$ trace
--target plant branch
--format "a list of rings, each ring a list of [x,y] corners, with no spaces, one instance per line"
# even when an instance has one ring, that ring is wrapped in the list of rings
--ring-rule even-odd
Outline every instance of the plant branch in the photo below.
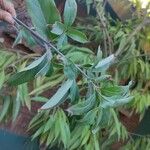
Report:
[[[14,18],[14,19],[17,24],[18,25],[22,26],[30,32],[33,37],[34,37],[38,44],[39,44],[45,48],[47,51],[49,47],[50,48],[51,48],[65,60],[67,61],[71,61],[70,59],[66,58],[66,56],[62,53],[50,42],[46,40],[40,35],[34,31],[29,27],[23,23],[23,22],[16,18]],[[81,74],[91,82],[94,87],[97,87],[95,84],[85,72],[80,69],[82,68],[79,68],[77,64],[74,64],[75,66]]]

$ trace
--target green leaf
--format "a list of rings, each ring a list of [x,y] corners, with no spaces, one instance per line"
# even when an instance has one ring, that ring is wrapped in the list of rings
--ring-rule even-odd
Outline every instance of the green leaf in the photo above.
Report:
[[[108,96],[108,97],[116,95],[121,95],[122,94],[122,90],[121,87],[117,86],[106,86],[102,88],[101,91],[102,94]]]
[[[91,4],[93,4],[93,0],[86,0],[86,2],[87,10],[88,16],[90,12]]]
[[[51,62],[47,61],[47,62],[44,66],[35,76],[35,78],[39,77],[40,76],[47,76],[53,73],[49,71],[54,71],[50,68],[51,66]]]
[[[66,34],[65,33],[63,34],[58,38],[57,47],[60,49],[64,46],[68,44],[68,39]]]
[[[99,113],[98,117],[97,120],[98,118],[96,125],[97,126],[101,127],[100,128],[100,129],[104,128],[109,125],[109,123],[111,119],[112,115],[110,111],[110,109],[99,108],[102,109]]]
[[[36,97],[32,97],[31,100],[38,102],[47,102],[49,100],[47,98],[38,96]]]
[[[43,120],[43,113],[41,112],[39,113],[37,113],[32,119],[29,124],[29,128],[32,129],[33,126],[34,128],[34,124],[39,120],[41,120],[41,117]]]
[[[40,127],[35,133],[32,137],[32,141],[33,140],[41,134],[42,134],[42,133],[44,129],[44,125]]]
[[[80,120],[79,121],[79,122],[83,122],[81,123],[92,125],[95,121],[97,115],[98,109],[96,108],[94,109],[93,109],[86,113],[84,117]]]
[[[31,102],[30,97],[28,91],[28,87],[27,83],[25,83],[23,84],[18,86],[19,97],[22,101],[24,105],[25,104],[30,111],[31,109]]]
[[[16,45],[21,43],[23,36],[23,32],[24,31],[20,30],[14,42],[12,47],[14,48]]]
[[[107,97],[103,96],[104,101],[101,103],[101,107],[104,108],[111,108],[121,106],[128,103],[132,100],[133,100],[134,97],[132,96],[128,96],[127,94],[127,96],[120,98],[116,97],[118,96]]]
[[[79,89],[77,84],[75,80],[74,80],[72,85],[70,89],[70,93],[69,96],[71,100],[71,102],[74,102],[78,100],[79,98]]]
[[[27,67],[25,68],[21,71],[17,73],[11,77],[10,78],[8,81],[9,84],[12,85],[19,85],[32,80],[36,77],[42,74],[44,75],[46,74],[48,70],[50,68],[46,68],[47,70],[43,70],[45,69],[45,66],[47,66],[49,59],[51,59],[49,55],[46,52],[43,56],[33,62]]]
[[[16,54],[15,54],[11,52],[6,49],[1,49],[0,52],[0,66],[1,70],[3,70],[14,61],[16,60]]]
[[[50,117],[48,121],[46,122],[43,133],[45,133],[50,130],[53,124],[53,121],[51,117]]]
[[[11,77],[8,81],[9,84],[13,85],[17,85],[22,84],[29,81],[34,79],[36,74],[45,66],[46,62],[46,55],[43,55],[43,56],[36,60],[26,68],[20,72],[19,72]]]
[[[58,90],[48,102],[40,108],[41,110],[46,109],[50,109],[58,105],[64,101],[64,99],[68,93],[69,90],[73,83],[73,81],[71,80],[67,80]]]
[[[68,79],[74,80],[77,76],[77,70],[75,66],[72,62],[67,62],[64,67],[64,73]]]
[[[69,51],[66,55],[66,57],[72,61],[73,63],[82,65],[91,64],[92,64],[94,56],[93,58],[93,54],[88,50],[90,49],[77,48],[75,47],[74,49]]]
[[[90,137],[91,133],[87,127],[87,131],[86,129],[85,131],[81,145],[85,145],[88,141]]]
[[[77,147],[79,147],[81,143],[81,139],[79,138],[75,140],[72,144],[71,146],[70,144],[69,150],[75,150],[79,148]],[[81,132],[82,132],[82,131],[81,130]]]
[[[1,89],[5,81],[5,73],[3,69],[0,73],[0,89]]]
[[[28,30],[27,32],[27,30],[23,28],[22,31],[22,39],[23,37],[26,41],[29,47],[30,45],[31,47],[35,45],[37,43],[35,41],[29,32]]]
[[[110,66],[111,65],[114,63],[115,57],[113,53],[111,56],[110,54],[110,56],[106,58],[101,60],[95,67],[95,70],[93,71],[103,71],[107,70]]]
[[[98,62],[103,59],[102,58],[103,55],[100,45],[98,48],[96,59],[96,63],[98,60]]]
[[[54,117],[55,122],[54,131],[55,135],[55,139],[58,139],[56,138],[60,137],[60,130],[57,129],[60,129],[59,117],[58,112],[58,110],[56,114],[55,115],[55,119]]]
[[[61,22],[61,17],[59,12],[57,8],[54,0],[46,0],[42,1],[44,0],[39,0],[40,5],[46,21],[48,25],[49,24],[53,24],[57,21]]]
[[[20,29],[19,33],[16,39],[15,38],[15,42],[14,42],[12,47],[16,46],[18,44],[22,43],[23,37],[25,39],[28,45],[32,47],[33,46],[35,45],[35,41],[32,37],[31,35],[26,29],[22,28],[23,29]]]
[[[116,112],[112,109],[111,108],[111,112],[114,119],[115,125],[117,132],[118,136],[118,140],[120,140],[120,138],[121,132],[120,134],[121,130],[120,132],[121,125],[118,119]]]
[[[51,77],[52,73],[53,75],[54,70],[53,66],[51,62],[49,62],[48,65],[48,67],[46,71],[47,71],[47,72],[45,76],[47,77]]]
[[[95,94],[91,95],[88,99],[78,103],[79,104],[74,105],[67,109],[67,111],[73,115],[80,115],[87,112],[91,110],[95,104],[95,100],[96,100]]]
[[[114,39],[116,40],[121,37],[125,35],[126,34],[122,31],[120,29],[116,35],[115,35]]]
[[[103,120],[102,121],[103,113],[103,108],[102,110],[99,106],[98,112],[96,118],[96,125],[95,125],[93,130],[92,131],[93,134],[96,134],[100,129],[101,127],[102,129],[101,123]],[[106,115],[105,117],[107,117]],[[104,111],[105,111],[105,110],[104,109]],[[107,121],[108,121],[108,120],[107,119]]]
[[[54,142],[54,138],[55,138],[54,132],[50,132],[47,138],[46,145],[47,146],[48,146]]]
[[[19,93],[17,90],[17,94],[16,99],[13,99],[13,115],[12,113],[13,123],[15,121],[19,113],[20,107],[20,103],[21,105]]]
[[[65,148],[67,147],[68,142],[70,138],[70,130],[68,125],[66,121],[66,117],[64,113],[65,112],[61,111],[59,113],[59,120],[60,132],[61,130],[60,135],[62,140]],[[63,117],[64,115],[65,117]]]
[[[119,47],[119,50],[124,49],[122,48],[126,48],[123,46],[125,46],[127,39],[126,35],[125,37],[124,35],[121,39]]]
[[[65,77],[62,75],[58,74],[55,79],[51,80],[51,82],[47,82],[39,87],[38,87],[31,92],[30,95],[38,95],[42,93],[46,90],[51,89],[54,87],[55,87],[61,83],[64,79]]]
[[[93,135],[94,137],[94,144],[95,150],[99,150],[100,149],[99,140],[95,134]]]
[[[55,5],[54,0],[27,0],[26,2],[29,14],[31,16],[32,22],[39,34],[45,38],[46,38],[50,36],[50,32],[47,27],[48,24],[54,24],[56,20],[57,21],[58,21],[62,20],[60,19],[60,15]]]
[[[47,23],[45,17],[43,13],[43,11],[39,2],[39,0],[28,0],[26,1],[28,12],[32,19],[32,22],[39,34],[45,38],[47,38]]]
[[[51,33],[52,32],[54,34],[58,35],[62,35],[65,31],[66,30],[64,25],[60,22],[56,22],[52,27]]]
[[[64,22],[66,26],[70,26],[74,23],[77,13],[77,5],[76,0],[66,0],[64,11]]]
[[[67,33],[68,36],[72,39],[78,42],[83,43],[87,43],[88,41],[88,40],[85,34],[73,28],[68,28]]]
[[[111,75],[101,75],[101,76],[94,79],[97,81],[102,81],[109,80],[111,77]]]
[[[0,113],[0,122],[3,120],[7,113],[10,105],[10,98],[11,97],[7,96],[3,98],[3,104],[2,109]]]

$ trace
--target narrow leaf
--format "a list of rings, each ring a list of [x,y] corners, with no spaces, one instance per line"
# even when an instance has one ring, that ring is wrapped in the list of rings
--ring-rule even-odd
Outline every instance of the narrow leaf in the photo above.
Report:
[[[83,123],[92,125],[94,123],[97,113],[98,109],[96,108],[94,109],[93,109],[86,113],[84,117],[80,120],[79,121]]]
[[[52,32],[54,34],[58,35],[62,35],[63,34],[65,30],[65,26],[60,22],[56,22],[52,27],[51,33]]]
[[[49,24],[53,24],[57,21],[61,22],[59,21],[61,21],[61,17],[59,12],[57,8],[54,0],[43,0],[45,1],[41,0],[38,0],[40,4],[42,11],[43,14],[48,25]]]
[[[68,44],[68,39],[66,34],[65,33],[63,34],[58,38],[57,47],[60,49],[64,46]]]
[[[121,106],[125,104],[131,102],[129,101],[133,100],[134,97],[130,96],[132,97],[126,96],[128,97],[118,98],[118,100],[115,96],[111,97],[107,97],[103,96],[104,100],[101,104],[101,107],[106,108],[108,108],[113,107],[111,108]]]
[[[79,98],[79,89],[77,84],[75,80],[74,80],[72,85],[70,89],[70,95],[69,95],[72,103],[73,102],[74,102],[78,100]]]
[[[114,63],[115,57],[113,53],[111,56],[110,54],[110,56],[106,58],[101,60],[95,67],[98,71],[102,71],[107,70],[110,66],[111,65]]]
[[[19,113],[20,107],[20,102],[21,104],[20,99],[19,92],[17,92],[16,100],[15,98],[13,101],[13,113],[12,117],[13,119],[13,123],[15,121]]]
[[[27,7],[29,15],[31,16],[32,22],[39,34],[43,36],[44,38],[48,38],[47,37],[46,34],[47,36],[46,28],[47,30],[46,26],[47,28],[47,23],[42,10],[41,6],[39,2],[39,0],[26,0]]]
[[[46,104],[41,107],[41,109],[49,109],[54,107],[63,102],[61,101],[64,101],[64,98],[68,92],[73,83],[73,81],[71,80],[67,80],[58,90],[54,95]]]
[[[87,43],[88,41],[88,40],[85,34],[80,31],[77,30],[73,28],[69,28],[67,32],[67,35],[72,39],[78,42],[83,43]]]
[[[33,140],[41,134],[42,134],[43,130],[44,130],[44,126],[41,126],[35,133],[32,137],[32,141]]]
[[[32,97],[31,100],[38,102],[47,102],[49,100],[47,98],[38,96],[36,97]]]
[[[54,0],[27,0],[26,2],[29,15],[31,16],[32,22],[39,34],[45,38],[50,37],[51,37],[51,34],[47,27],[48,24],[54,24],[56,20],[57,21],[61,21],[60,15],[56,7]]]
[[[43,56],[33,62],[27,67],[25,68],[21,71],[17,73],[11,77],[10,78],[8,81],[9,84],[12,85],[19,85],[29,81],[32,80],[39,75],[41,75],[41,71],[44,75],[48,72],[42,72],[44,67],[45,70],[45,67],[47,64],[50,58],[51,59],[47,53],[46,52]]]
[[[73,115],[80,115],[89,111],[92,109],[95,103],[96,98],[94,93],[93,95],[91,95],[87,100],[77,103],[79,104],[74,105],[67,109],[67,111]]]
[[[68,63],[70,62],[67,62],[64,67],[64,73],[68,79],[74,80],[77,76],[77,70],[75,66],[72,62]]]
[[[14,42],[12,47],[14,48],[16,45],[21,43],[23,36],[22,30],[20,30]]]
[[[8,96],[6,96],[3,101],[3,104],[2,109],[0,113],[0,122],[4,119],[5,115],[6,115],[10,105],[10,97]]]
[[[74,23],[77,13],[77,5],[76,0],[66,0],[64,11],[64,22],[66,26],[70,26]]]
[[[3,69],[0,73],[0,89],[1,89],[4,83],[5,79],[5,74]]]

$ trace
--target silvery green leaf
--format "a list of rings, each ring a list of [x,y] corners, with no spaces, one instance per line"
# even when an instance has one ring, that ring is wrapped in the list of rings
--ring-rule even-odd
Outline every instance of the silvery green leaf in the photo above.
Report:
[[[110,66],[111,65],[114,63],[115,57],[113,53],[111,56],[110,54],[110,56],[106,58],[101,60],[95,67],[95,71],[94,69],[95,72],[96,70],[99,71],[103,71],[107,70]]]
[[[36,96],[37,97],[32,97],[31,99],[32,101],[41,102],[47,102],[48,100],[48,99],[44,97]]]
[[[24,31],[20,30],[14,42],[12,47],[14,48],[16,45],[21,43],[22,41],[23,36],[23,32]]]
[[[33,62],[28,66],[21,71],[10,77],[10,79],[8,81],[9,84],[12,85],[19,85],[29,81],[32,80],[39,75],[43,74],[44,76],[47,73],[48,69],[48,67],[46,67],[49,62],[51,59],[51,57],[50,52],[47,51],[44,55],[40,57],[36,60]],[[46,72],[43,72],[44,71]]]
[[[77,72],[78,72],[75,66],[72,62],[67,62],[64,67],[64,73],[68,79],[74,80],[77,76]]]
[[[77,5],[76,0],[66,0],[64,11],[64,22],[66,26],[70,26],[74,23],[77,13]]]
[[[7,113],[10,105],[10,97],[9,96],[5,96],[3,99],[3,103],[2,110],[0,112],[0,121],[2,121]]]
[[[72,85],[70,89],[70,93],[69,96],[71,100],[71,102],[77,101],[79,98],[79,89],[77,84],[75,80],[74,80]]]
[[[0,73],[0,89],[1,89],[5,81],[5,73],[3,69]]]
[[[54,0],[27,0],[26,3],[26,4],[28,11],[29,15],[31,16],[32,22],[38,33],[45,38],[50,37],[51,37],[51,33],[48,29],[47,25],[52,24],[56,23],[54,22],[56,21],[60,21],[61,19],[59,12],[56,7]]]
[[[58,37],[57,47],[60,49],[68,44],[68,38],[66,34],[65,33],[61,35],[60,35],[59,39]]]
[[[19,91],[17,91],[16,99],[13,99],[13,115],[12,113],[13,122],[16,121],[17,116],[18,116],[21,105],[20,96],[19,95]]]
[[[98,62],[99,61],[103,59],[102,58],[103,54],[100,46],[99,45],[96,58]]]
[[[54,34],[58,35],[62,35],[65,31],[65,26],[60,22],[55,22],[55,23],[52,27],[51,33],[52,32]]]
[[[88,40],[85,34],[80,31],[70,27],[69,29],[68,27],[67,34],[71,39],[72,39],[78,42],[83,43],[87,43],[88,41]]]
[[[86,124],[88,124],[92,125],[95,121],[96,117],[97,119],[97,115],[98,109],[97,108],[93,109],[86,113],[82,119],[78,121]]]
[[[86,99],[88,100],[84,100],[80,102],[79,103],[74,105],[67,109],[67,111],[73,115],[80,115],[87,112],[91,110],[95,104],[96,98],[94,93],[93,95],[92,95],[88,98]]]
[[[57,21],[61,22],[59,21],[61,21],[61,17],[59,11],[56,6],[55,1],[56,0],[43,0],[45,1],[41,0],[38,0],[40,4],[42,11],[43,14],[48,25],[49,24],[53,24]]]
[[[118,100],[115,96],[113,97],[107,97],[103,96],[103,99],[104,97],[102,104],[101,102],[101,107],[103,108],[107,108],[111,107],[109,108],[113,107],[111,108],[121,106],[128,103],[132,100],[133,100],[134,97],[133,96],[129,96],[127,95],[126,97],[118,98]]]
[[[67,80],[58,90],[52,97],[51,99],[50,97],[50,100],[40,108],[41,110],[46,109],[50,109],[58,105],[64,101],[64,98],[66,98],[66,94],[68,94],[68,92],[73,83],[73,81],[71,80]]]
[[[26,1],[28,12],[32,19],[32,22],[39,34],[43,36],[45,38],[47,38],[46,27],[47,29],[47,23],[42,10],[41,6],[39,2],[39,0],[28,0]]]

